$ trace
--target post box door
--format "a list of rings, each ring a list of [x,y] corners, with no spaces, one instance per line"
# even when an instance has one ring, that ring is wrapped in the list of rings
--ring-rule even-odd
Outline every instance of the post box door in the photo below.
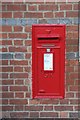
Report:
[[[62,95],[61,90],[62,89],[61,86],[63,85],[61,85],[62,83],[60,77],[60,69],[61,71],[60,66],[60,57],[61,51],[60,53],[60,48],[50,48],[50,52],[48,52],[47,53],[46,48],[36,48],[38,49],[37,52],[37,88],[38,86],[37,91],[37,95],[40,96],[60,96]],[[48,59],[48,61],[45,61],[46,58],[46,60]],[[49,59],[47,58],[49,57]],[[50,68],[51,66],[51,70]]]

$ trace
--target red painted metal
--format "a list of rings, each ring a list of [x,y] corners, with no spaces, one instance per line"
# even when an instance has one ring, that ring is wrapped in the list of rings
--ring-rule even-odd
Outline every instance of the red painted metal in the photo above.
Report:
[[[35,98],[64,98],[64,92],[65,84],[64,86],[65,72],[65,25],[61,25],[51,24],[52,25],[47,24],[43,25],[44,24],[40,24],[38,25],[33,25],[32,28],[32,97]],[[52,68],[48,69],[45,68],[45,62],[44,62],[46,58],[43,57],[47,55],[51,55],[52,56],[51,59],[52,64]],[[47,63],[51,64],[49,62],[49,61]]]

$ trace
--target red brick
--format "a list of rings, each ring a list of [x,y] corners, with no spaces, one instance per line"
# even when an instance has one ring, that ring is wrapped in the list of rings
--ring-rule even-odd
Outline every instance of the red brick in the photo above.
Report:
[[[15,38],[26,39],[27,38],[27,34],[25,33],[9,33],[9,38]]]
[[[5,66],[3,65],[8,65],[8,60],[2,60],[2,65]]]
[[[30,40],[26,40],[25,43],[26,46],[31,46],[32,45],[32,41]]]
[[[12,26],[2,26],[2,32],[11,32],[12,30]]]
[[[25,67],[25,72],[30,72],[31,71],[31,67]]]
[[[64,12],[56,12],[55,15],[56,19],[58,17],[64,17]]]
[[[15,60],[11,60],[10,63],[10,65],[28,65],[28,61],[26,60],[19,60],[21,61]]]
[[[2,73],[0,76],[2,76],[2,78],[6,78],[4,79],[8,78],[8,73]]]
[[[2,67],[2,72],[12,72],[13,71],[13,67]]]
[[[43,16],[42,12],[28,12],[24,14],[24,17],[27,18],[43,18]]]
[[[2,93],[2,98],[14,98],[14,93],[10,92],[11,93],[8,92],[4,92],[6,93]]]
[[[16,105],[14,109],[16,111],[23,111],[24,107],[23,105]]]
[[[31,94],[32,93],[27,92],[26,94],[26,98],[30,98]]]
[[[74,72],[74,67],[72,66],[66,66],[66,72]]]
[[[21,67],[17,66],[19,67],[15,66],[14,68],[14,72],[23,72],[23,67]]]
[[[42,111],[43,109],[43,107],[41,106],[26,106],[25,109],[27,111]]]
[[[58,6],[56,5],[39,5],[39,10],[44,11],[50,11],[54,10],[54,11],[58,10]]]
[[[60,113],[60,117],[63,118],[68,118],[68,112],[62,111]]]
[[[23,112],[19,111],[21,112],[10,112],[10,117],[13,118],[28,118],[29,117],[29,113],[27,112]]]
[[[6,11],[6,5],[4,5],[6,4],[2,5],[2,11]]]
[[[28,91],[28,87],[26,86],[10,86],[10,91]]]
[[[76,11],[70,11],[66,12],[66,17],[78,17],[78,12]]]
[[[15,80],[15,84],[18,85],[23,85],[24,81],[22,80]]]
[[[53,117],[51,118],[55,117],[54,118],[58,117],[58,113],[56,112],[40,112],[40,117],[48,117],[46,118],[50,117],[48,118]]]
[[[28,73],[11,73],[10,76],[10,78],[28,78]]]
[[[9,46],[9,52],[27,52],[27,48],[23,46],[24,47],[15,47],[11,46],[10,48]]]
[[[37,11],[37,5],[35,5],[31,4],[33,5],[29,4],[28,7],[28,11]]]
[[[1,35],[0,33],[0,38],[6,39],[7,37],[7,33],[2,33]]]
[[[13,111],[13,106],[2,106],[2,111]]]
[[[66,26],[66,30],[69,32],[70,31],[78,31],[78,25],[68,25],[70,26]]]
[[[78,73],[70,73],[70,78],[73,79],[77,79],[78,77]]]
[[[78,91],[78,85],[73,85],[75,86],[70,86],[70,91]]]
[[[74,80],[68,79],[67,78],[66,85],[74,85]]]
[[[3,40],[2,43],[2,45],[12,45],[12,40]]]
[[[31,32],[32,30],[31,26],[26,26],[25,28],[25,32]]]
[[[78,10],[78,4],[73,4],[73,10]]]
[[[39,115],[39,112],[30,112],[30,118],[36,118],[37,117],[38,119]]]
[[[18,92],[19,93],[15,93],[15,98],[24,98],[24,93]]]
[[[14,45],[21,46],[19,45],[23,45],[23,40],[14,40]]]
[[[14,4],[15,5],[7,5],[7,11],[26,11],[26,5],[19,5],[19,2],[18,5]]]
[[[62,99],[61,101],[60,99],[60,104],[69,104],[69,100],[67,99]]]
[[[44,106],[44,110],[47,111],[53,111],[53,106]]]
[[[0,51],[4,52],[8,52],[7,48],[2,48]]]
[[[2,12],[2,18],[12,18],[12,12]]]
[[[53,12],[45,12],[44,15],[45,18],[53,18],[54,16]]]
[[[70,99],[70,104],[74,104],[72,105],[77,104],[78,106],[79,100],[77,99],[72,99],[71,101]]]
[[[8,91],[8,86],[2,86],[2,91],[5,92],[3,91]]]
[[[4,85],[12,85],[13,84],[13,80],[3,80],[2,83]]]
[[[8,99],[2,99],[2,103],[3,105],[7,105],[8,103]]]
[[[25,58],[28,59],[32,58],[31,57],[31,55],[32,54],[29,53],[25,54]]]
[[[74,93],[70,92],[72,93],[66,93],[66,98],[74,98]]]
[[[17,105],[25,105],[29,102],[25,99],[11,99],[9,100],[10,104]]]
[[[61,4],[60,6],[60,10],[72,10],[72,4]]]
[[[13,15],[14,18],[22,18],[23,16],[23,12],[14,12]]]
[[[73,111],[73,106],[55,106],[55,110],[58,111]]]
[[[23,26],[14,26],[14,32],[21,32],[23,28],[21,27]],[[20,41],[19,40],[19,42],[20,42]]]

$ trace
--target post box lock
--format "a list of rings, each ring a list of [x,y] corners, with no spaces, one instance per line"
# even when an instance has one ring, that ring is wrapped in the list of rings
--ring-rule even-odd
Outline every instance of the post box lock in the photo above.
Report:
[[[64,85],[65,65],[65,25],[53,25],[55,24],[50,25],[46,24],[46,25],[39,24],[41,25],[33,25],[32,28],[32,92],[33,98],[44,98],[48,97],[55,98],[64,98],[64,93],[65,93],[64,89]]]

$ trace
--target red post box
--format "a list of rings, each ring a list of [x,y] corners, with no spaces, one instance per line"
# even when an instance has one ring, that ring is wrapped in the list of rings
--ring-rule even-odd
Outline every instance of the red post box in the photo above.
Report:
[[[47,24],[43,25],[44,24],[40,24],[38,25],[33,25],[32,28],[32,92],[33,98],[64,98],[64,81],[65,73],[64,75],[65,67],[65,25],[58,25],[50,24],[52,25]]]

